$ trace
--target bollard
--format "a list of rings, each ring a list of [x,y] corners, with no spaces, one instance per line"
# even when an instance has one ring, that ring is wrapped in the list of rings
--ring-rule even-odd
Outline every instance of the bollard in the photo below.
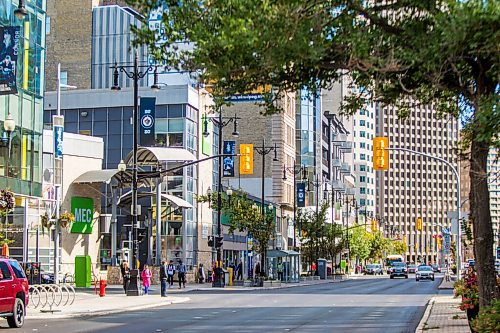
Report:
[[[100,290],[99,295],[100,297],[104,297],[105,295],[105,291],[106,285],[107,285],[105,280],[101,279],[100,282]]]

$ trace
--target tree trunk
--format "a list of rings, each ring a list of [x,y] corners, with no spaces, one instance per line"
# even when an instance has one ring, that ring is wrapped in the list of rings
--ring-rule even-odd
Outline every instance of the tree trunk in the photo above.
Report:
[[[491,304],[494,298],[499,298],[500,296],[496,281],[495,264],[493,253],[493,246],[494,238],[491,219],[489,201],[489,194],[487,178],[487,160],[489,149],[488,143],[480,142],[473,139],[471,146],[470,169],[469,173],[471,185],[470,196],[470,203],[474,234],[474,247],[476,270],[477,270],[480,302],[480,308]]]

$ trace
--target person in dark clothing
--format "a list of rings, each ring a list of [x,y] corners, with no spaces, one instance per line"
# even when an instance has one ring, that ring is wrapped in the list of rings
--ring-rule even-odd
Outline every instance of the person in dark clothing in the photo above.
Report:
[[[256,266],[255,267],[255,276],[256,278],[261,276],[261,271],[260,262],[257,262]]]
[[[159,272],[160,273],[161,291],[161,297],[166,297],[167,295],[167,269],[166,262],[164,261],[162,261]]]
[[[200,264],[198,271],[198,279],[200,284],[201,282],[201,284],[205,282],[205,273],[204,269],[203,264]]]
[[[123,262],[121,267],[121,271],[123,282],[123,287],[126,294],[128,287],[128,286],[130,282],[130,270],[127,262]]]
[[[240,261],[236,269],[237,276],[237,280],[242,280],[243,272],[242,262]]]
[[[177,268],[178,272],[179,288],[180,290],[183,285],[184,289],[186,286],[186,268],[185,264],[181,261],[179,261],[178,270]]]

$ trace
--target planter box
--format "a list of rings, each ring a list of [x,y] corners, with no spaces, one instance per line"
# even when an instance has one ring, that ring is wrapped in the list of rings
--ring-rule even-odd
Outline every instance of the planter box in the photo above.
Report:
[[[252,287],[253,283],[254,282],[250,280],[246,280],[243,282],[243,286],[246,287]]]
[[[312,276],[313,280],[320,280],[320,276],[313,276],[313,278]]]
[[[272,281],[263,281],[263,287],[272,287]]]
[[[272,287],[280,287],[281,285],[281,281],[272,281]]]

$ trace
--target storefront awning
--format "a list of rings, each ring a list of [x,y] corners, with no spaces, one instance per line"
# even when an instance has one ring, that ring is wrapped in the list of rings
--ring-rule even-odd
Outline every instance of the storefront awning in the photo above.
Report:
[[[162,193],[161,195],[163,199],[165,199],[172,203],[175,206],[181,208],[194,208],[191,204],[183,199],[176,196],[170,194],[166,194]],[[119,197],[117,205],[119,206],[130,205],[132,201],[131,195],[131,191],[130,191]],[[148,197],[152,197],[156,196],[156,193],[152,192],[138,192],[138,199]]]
[[[86,184],[104,183],[109,184],[113,180],[119,183],[123,187],[131,187],[132,171],[128,170],[122,172],[115,169],[107,169],[105,170],[94,170],[86,172],[73,181],[75,182],[73,183]],[[154,186],[154,182],[149,178],[145,178],[138,181],[138,187],[150,187]]]
[[[196,157],[192,153],[187,150],[183,148],[157,147],[139,147],[137,151],[137,161],[138,165],[147,166],[155,166],[164,162],[188,162],[195,161]],[[132,162],[133,152],[130,152],[127,156],[125,162],[130,165]]]
[[[270,258],[274,258],[292,256],[297,256],[301,255],[297,252],[292,250],[268,250],[267,253],[267,257]]]

